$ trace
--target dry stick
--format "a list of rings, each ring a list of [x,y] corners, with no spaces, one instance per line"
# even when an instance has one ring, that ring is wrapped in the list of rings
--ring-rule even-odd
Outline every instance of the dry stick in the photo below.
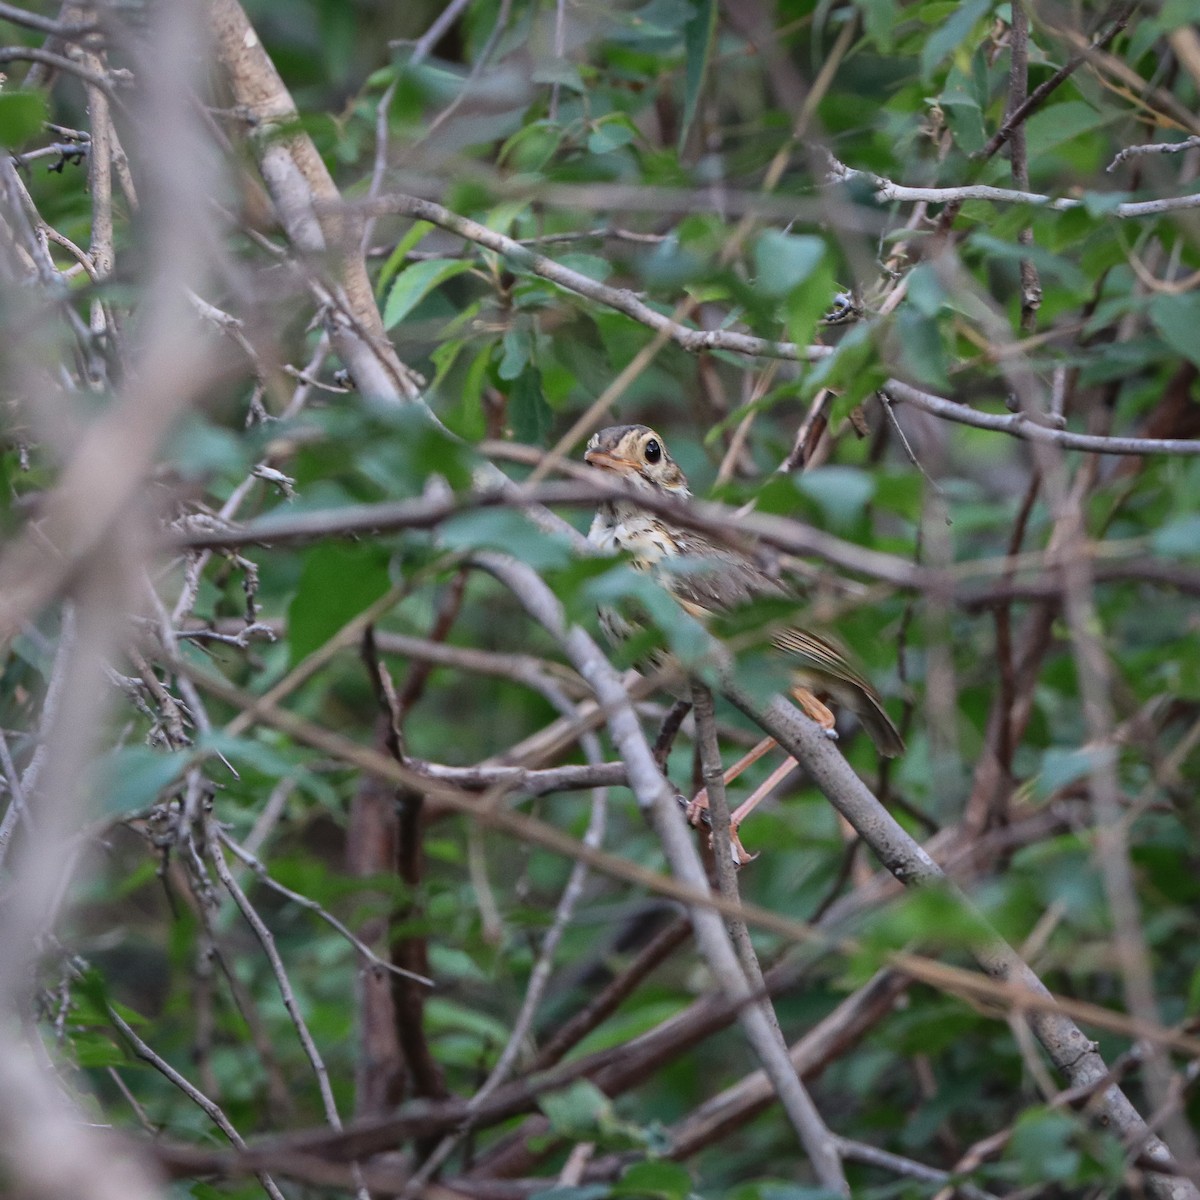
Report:
[[[31,825],[32,819],[28,809],[28,797],[34,794],[46,759],[46,741],[63,700],[70,657],[75,648],[76,624],[75,606],[69,603],[63,606],[58,647],[54,658],[44,699],[37,744],[23,772],[18,777],[5,740],[1,743],[6,777],[11,794],[10,805],[0,826],[0,867],[4,867],[16,820],[21,819]]]
[[[542,1046],[531,1067],[531,1072],[542,1071],[558,1063],[570,1050],[607,1019],[644,979],[690,936],[691,922],[685,917],[677,917],[655,935],[623,970],[588,1001],[582,1009],[564,1023]]]
[[[1132,14],[1139,6],[1141,0],[1130,0],[1118,12],[1107,29],[1093,38],[1088,48],[1076,52],[1063,66],[1025,97],[1020,104],[1006,114],[1004,121],[979,154],[980,159],[989,160],[1011,136],[1018,127],[1022,127],[1029,116],[1049,95],[1066,81],[1088,58],[1093,51],[1100,50],[1108,45],[1125,29]]]
[[[442,781],[467,791],[492,791],[531,797],[538,797],[558,792],[575,791],[590,788],[627,785],[627,772],[623,762],[603,762],[592,765],[574,764],[542,769],[499,765],[493,766],[457,767],[408,758],[407,763],[411,768],[433,780]]]
[[[582,694],[586,687],[576,674],[561,663],[529,654],[496,652],[432,641],[428,639],[378,629],[373,632],[377,648],[382,653],[399,655],[476,674],[495,675],[528,686],[536,686],[545,678],[552,678],[567,691]]]
[[[656,1029],[622,1046],[607,1063],[600,1061],[586,1075],[610,1097],[620,1095],[730,1022],[733,1014],[727,1003],[711,992]],[[804,1082],[812,1081],[875,1027],[910,984],[901,972],[885,970],[878,973],[803,1035],[787,1052],[794,1070]],[[704,1102],[666,1131],[667,1156],[679,1162],[712,1148],[714,1144],[765,1111],[775,1100],[774,1086],[760,1068]],[[471,1177],[488,1179],[520,1173],[533,1167],[533,1156],[527,1152],[527,1143],[546,1134],[548,1126],[544,1116],[528,1117],[513,1137],[526,1145],[500,1144],[472,1170]],[[796,990],[802,973],[795,964],[778,964],[768,972],[769,995]],[[617,1155],[596,1164],[598,1173],[622,1165],[624,1156]]]
[[[300,132],[299,111],[238,0],[210,0],[208,11],[214,47],[235,100],[255,122],[250,144],[263,178],[290,241],[302,255],[315,258],[332,251],[339,276],[333,288],[342,313],[332,315],[331,339],[361,393],[396,402],[418,399],[419,391],[411,373],[400,361],[385,333],[361,250],[361,240],[353,231],[330,173],[307,133]]]
[[[112,124],[106,88],[92,84],[86,88],[87,101],[91,124],[91,140],[88,158],[88,179],[92,200],[92,223],[89,255],[96,275],[101,279],[107,278],[114,269],[114,234],[112,200]],[[83,61],[90,72],[104,78],[104,63],[100,56],[91,52],[84,52]],[[104,333],[101,300],[93,301],[92,332],[97,335]]]
[[[941,573],[918,567],[906,558],[858,545],[786,517],[735,510],[716,502],[692,501],[686,504],[667,496],[633,493],[622,481],[603,479],[597,471],[594,478],[581,482],[545,483],[527,495],[489,489],[457,495],[342,507],[308,514],[273,516],[228,529],[183,534],[175,543],[190,546],[246,546],[260,543],[275,546],[361,533],[430,528],[453,516],[481,508],[522,505],[531,497],[541,504],[583,506],[636,495],[641,506],[684,527],[705,533],[732,545],[744,547],[751,538],[791,555],[820,558],[846,572],[870,577],[896,588],[923,590],[935,587],[950,591],[957,580],[1011,575],[1014,570],[1053,570],[1056,563],[1040,553],[975,560]],[[1179,580],[1173,585],[1194,588],[1198,578],[1174,568],[1163,576],[1149,559],[1135,563],[1136,573],[1128,577],[1108,566],[1106,578],[1143,577]],[[1091,544],[1090,550],[1097,559],[1119,560],[1145,551],[1144,540],[1112,541]],[[1057,590],[1053,585],[1035,589],[1033,594]],[[1183,443],[1200,451],[1200,441]]]
[[[99,32],[102,28],[98,22],[92,21],[67,22],[54,20],[8,3],[0,3],[0,19],[60,39],[74,41]]]
[[[1168,128],[1174,127],[1192,134],[1200,133],[1200,121],[1194,108],[1182,102],[1165,88],[1148,83],[1144,76],[1120,58],[1110,53],[1098,51],[1089,56],[1097,77],[1107,75],[1118,80],[1118,87],[1100,80],[1102,85],[1117,93],[1133,109],[1138,110],[1139,118],[1155,127]],[[1079,46],[1083,40],[1080,34],[1070,28],[1053,31],[1073,43]],[[1187,31],[1188,27],[1182,25],[1166,37],[1167,41],[1174,46],[1179,33]]]
[[[1158,155],[1179,153],[1195,148],[1200,148],[1200,135],[1194,135],[1177,142],[1165,142],[1141,144],[1127,147],[1119,152],[1106,168],[1106,172],[1111,173],[1123,162],[1132,157],[1154,154]]]
[[[808,1155],[821,1184],[849,1197],[850,1192],[833,1136],[788,1058],[788,1049],[770,999],[763,999],[757,1007],[770,1033],[774,1047],[769,1059],[756,1047],[765,1070],[794,1129]],[[716,734],[714,705],[711,690],[694,680],[691,690],[704,785],[708,790],[717,878],[720,891],[729,901],[740,902],[722,764]],[[728,922],[729,935],[750,986],[761,995],[764,989],[763,975],[744,919],[731,917]]]
[[[500,0],[498,13],[490,35],[452,100],[428,122],[422,134],[406,149],[410,152],[429,141],[440,127],[454,114],[464,101],[486,67],[507,26],[512,6],[512,0]]]
[[[408,1104],[393,1120],[355,1124],[342,1139],[325,1132],[300,1134],[254,1147],[249,1155],[235,1159],[176,1145],[156,1147],[163,1162],[185,1167],[190,1174],[208,1170],[245,1171],[253,1164],[265,1165],[298,1179],[307,1178],[311,1161],[303,1157],[314,1150],[324,1155],[365,1154],[392,1149],[404,1139],[427,1137],[454,1127],[463,1119],[466,1101],[455,1099],[439,1105]],[[598,1086],[612,1095],[624,1090],[665,1061],[731,1021],[734,1008],[711,993],[665,1024],[618,1050],[601,1052],[550,1073],[508,1087],[488,1105],[487,1121],[493,1124],[531,1108],[539,1092],[557,1090],[583,1075],[593,1077]],[[830,1032],[824,1022],[812,1030],[793,1050],[794,1055],[802,1043],[819,1054],[803,1062],[803,1070],[819,1070],[848,1038],[860,1036],[858,1019],[845,1021]],[[780,966],[767,973],[773,994],[796,986],[798,976],[795,966]],[[494,1170],[496,1151],[491,1151],[472,1171],[487,1179],[510,1168],[507,1159]],[[545,1133],[544,1118],[529,1118],[520,1132],[535,1128]],[[408,1175],[390,1176],[392,1190],[402,1188]],[[762,1106],[771,1101],[772,1088],[763,1080]],[[630,1058],[646,1060],[650,1065],[630,1070]],[[373,1168],[366,1167],[370,1181],[381,1178]],[[704,1126],[697,1126],[697,1138],[704,1138]],[[842,1005],[827,1020],[844,1011]]]
[[[779,696],[764,707],[734,685],[724,687],[726,697],[775,739],[804,766],[810,777],[889,869],[905,885],[936,885],[948,890],[977,924],[980,934],[973,954],[988,976],[1005,983],[1016,982],[1032,993],[1049,994],[1043,983],[958,889],[951,885],[942,870],[878,802],[837,750],[812,722],[806,721]],[[1052,1061],[1074,1085],[1085,1085],[1107,1074],[1107,1066],[1093,1044],[1064,1012],[1045,1009],[1029,1016],[1030,1025]],[[1149,1130],[1131,1103],[1117,1087],[1107,1088],[1097,1108],[1101,1119],[1125,1138],[1144,1140],[1151,1162],[1169,1164],[1170,1152]],[[1153,1174],[1147,1183],[1154,1195],[1180,1200],[1194,1200],[1200,1193],[1192,1182]]]
[[[359,846],[355,852],[360,866],[393,872],[406,890],[406,898],[392,909],[391,922],[404,927],[391,941],[391,960],[409,970],[429,971],[428,942],[422,926],[424,914],[422,885],[425,861],[422,837],[425,794],[412,788],[384,789],[378,779],[360,782],[351,832],[361,841],[371,833],[368,823],[378,826],[375,846]],[[384,1109],[390,1108],[389,1093],[405,1079],[414,1096],[441,1100],[448,1095],[443,1070],[432,1051],[425,1022],[426,994],[402,976],[392,979],[388,998],[363,992],[362,1017],[365,1035],[370,1021],[389,1022],[380,1047],[386,1059],[377,1066],[399,1073],[384,1087]],[[397,762],[404,763],[402,718],[390,672],[378,655],[374,626],[365,627],[360,650],[374,690],[379,711],[374,739]]]
[[[994,611],[998,690],[986,720],[984,746],[973,773],[972,788],[964,809],[964,818],[980,832],[1007,821],[1009,797],[1013,787],[1012,760],[1019,734],[1016,707],[1017,697],[1017,682],[1012,640],[1011,603],[999,603]],[[1019,553],[1031,513],[1040,489],[1040,474],[1035,471],[1030,479],[1009,536],[1008,549],[1010,556]],[[1029,692],[1036,672],[1024,672],[1021,683]],[[1039,619],[1034,615],[1032,629],[1040,628]],[[1038,639],[1044,648],[1049,646],[1048,640]]]
[[[296,1030],[304,1052],[314,1071],[327,1121],[334,1130],[341,1132],[343,1127],[330,1084],[327,1069],[296,1000],[281,956],[278,951],[273,934],[251,904],[226,863],[215,823],[210,818],[206,823],[206,850],[220,880],[256,936],[267,958],[279,989],[281,999]],[[357,1164],[352,1164],[355,1180],[355,1190],[360,1200],[368,1200],[366,1190],[359,1178]]]
[[[901,973],[885,969],[843,1000],[789,1049],[789,1056],[795,1069],[803,1078],[811,1079],[875,1027],[891,1010],[896,1001],[909,986],[909,980]],[[682,1159],[692,1156],[763,1111],[773,1100],[771,1085],[762,1071],[756,1071],[707,1100],[667,1131],[670,1158]]]
[[[931,1183],[950,1184],[954,1194],[960,1194],[970,1200],[996,1200],[995,1195],[974,1185],[957,1180],[951,1173],[852,1139],[838,1138],[838,1144],[843,1156],[847,1159],[882,1169],[904,1177]]]
[[[349,930],[344,924],[317,902],[281,884],[271,876],[263,862],[222,831],[218,831],[218,838],[223,845],[251,870],[257,879],[266,886],[292,902],[312,912],[336,930],[375,968],[405,976],[428,987],[434,987],[434,980],[396,966],[378,956]]]
[[[1130,857],[1124,812],[1125,804],[1117,777],[1117,749],[1113,735],[1116,720],[1111,705],[1112,673],[1101,638],[1102,624],[1094,604],[1090,569],[1085,556],[1077,555],[1074,549],[1086,539],[1084,511],[1078,489],[1066,489],[1060,462],[1048,475],[1048,488],[1066,531],[1062,546],[1064,574],[1063,607],[1070,635],[1088,739],[1087,754],[1089,791],[1094,809],[1098,859],[1114,927],[1117,957],[1120,964],[1128,1011],[1146,1020],[1157,1020],[1158,1006],[1154,993],[1152,964],[1140,918],[1140,905]],[[1144,1065],[1148,1090],[1156,1106],[1165,1106],[1170,1092],[1171,1068],[1164,1055],[1151,1051]],[[1183,1168],[1194,1174],[1200,1166],[1193,1132],[1183,1119],[1168,1120],[1168,1132]],[[1136,1145],[1141,1133],[1131,1130],[1130,1141]]]
[[[1027,98],[1028,86],[1028,47],[1029,19],[1024,0],[1011,0],[1010,72],[1007,110],[1008,118],[1019,109]],[[1032,259],[1023,255],[1019,264],[1021,284],[1021,327],[1026,332],[1032,332],[1043,295],[1037,269]],[[1005,125],[1010,127],[1010,161],[1013,180],[1018,190],[1029,191],[1029,176],[1024,122],[1006,119]],[[1018,232],[1018,241],[1024,248],[1033,246],[1033,230],[1031,225],[1025,225]]]
[[[708,892],[707,879],[693,840],[675,800],[675,791],[660,772],[616,671],[582,629],[567,625],[561,605],[536,573],[526,565],[497,554],[483,554],[475,560],[509,588],[530,616],[557,640],[574,667],[588,680],[605,710],[610,733],[629,769],[631,788],[662,842],[664,853],[676,877],[698,893]],[[740,1003],[754,995],[721,919],[708,906],[692,905],[691,915],[696,942],[724,994]],[[798,1082],[766,1014],[756,1005],[743,1005],[738,1014],[746,1036],[785,1104],[796,1105]],[[801,1135],[821,1183],[843,1194],[850,1194],[835,1155],[815,1138]]]
[[[902,402],[937,416],[977,428],[996,430],[1020,439],[1086,452],[1119,455],[1150,453],[1190,456],[1200,454],[1200,440],[1178,439],[1131,438],[1077,433],[1049,426],[1024,413],[993,414],[979,411],[896,380],[889,380],[882,388],[894,402]]]
[[[329,338],[327,333],[322,332],[311,357],[299,375],[300,381],[293,392],[292,398],[280,415],[281,421],[297,416],[307,402],[314,385],[311,381],[319,370],[321,364],[329,355]],[[183,585],[171,615],[171,623],[175,627],[191,612],[197,598],[203,572],[211,557],[211,552],[206,550],[190,557],[185,569]],[[216,514],[219,525],[231,521],[251,492],[258,480],[264,478],[263,472],[270,469],[269,456],[257,464],[232,491]]]
[[[1132,13],[1138,6],[1139,0],[1130,0],[1106,30],[1096,35],[1053,75],[1036,88],[1015,111],[1009,115],[980,153],[981,161],[990,160],[1010,136],[1014,128],[1023,124],[1031,113],[1055,90],[1063,83],[1091,56],[1110,44],[1125,27]],[[941,238],[948,233],[961,210],[963,198],[953,198],[939,218],[936,233]],[[1138,85],[1145,82],[1138,76]]]
[[[24,61],[43,65],[75,75],[87,85],[104,93],[107,98],[113,95],[112,81],[108,73],[90,69],[73,59],[37,47],[2,47],[0,51],[0,63]]]
[[[125,1039],[136,1056],[164,1075],[169,1081],[200,1108],[237,1149],[244,1152],[248,1149],[247,1144],[218,1104],[212,1100],[171,1066],[168,1062],[156,1053],[110,1005],[107,1010],[109,1019]],[[254,1171],[256,1176],[272,1200],[286,1200],[270,1175],[264,1171]]]
[[[207,841],[207,853],[221,881],[259,941],[267,957],[281,994],[281,998],[296,1029],[302,1046],[316,1077],[327,1119],[331,1126],[340,1130],[342,1126],[330,1085],[327,1070],[296,1001],[281,958],[278,953],[273,935],[251,904],[227,865],[215,828],[209,827]]]
[[[822,347],[804,347],[729,331],[710,331],[687,328],[647,304],[631,291],[606,286],[529,249],[516,240],[495,232],[434,202],[403,194],[393,194],[379,199],[375,206],[379,210],[430,222],[503,256],[516,268],[529,271],[562,287],[621,312],[691,352],[721,348],[749,354],[795,359],[806,361],[826,356],[833,351]]]
[[[707,991],[680,1012],[618,1046],[570,1060],[566,1065],[550,1073],[550,1079],[562,1079],[564,1070],[576,1069],[609,1097],[617,1097],[653,1077],[664,1066],[692,1050],[710,1036],[729,1027],[739,1010],[715,989]],[[528,1116],[515,1131],[493,1144],[469,1172],[472,1177],[488,1179],[527,1172],[544,1155],[539,1144],[551,1130],[548,1120],[540,1114]],[[796,988],[803,972],[793,963],[778,964],[767,973],[768,995],[775,996]],[[760,1072],[766,1090],[763,1106],[774,1100],[774,1085]],[[687,917],[681,919],[682,937],[691,932]],[[548,1090],[544,1082],[538,1090]]]
[[[904,185],[872,173],[843,167],[836,176],[842,181],[863,180],[875,187],[875,199],[880,202],[944,203],[956,211],[966,201],[981,200],[993,203],[1029,205],[1058,212],[1072,211],[1086,207],[1085,201],[1071,197],[1056,197],[1046,194],[979,184],[941,187]],[[1146,201],[1126,201],[1112,206],[1107,215],[1120,219],[1132,219],[1200,208],[1200,194],[1189,194]]]
[[[525,1044],[549,980],[555,954],[584,890],[589,871],[586,861],[578,860],[574,864],[531,972],[524,997],[505,1046],[487,1078],[470,1099],[469,1110],[472,1114],[510,1077],[518,1056]],[[449,1157],[473,1127],[469,1117],[459,1129],[442,1141],[416,1171],[405,1192],[412,1196]],[[594,788],[590,818],[581,844],[597,850],[602,844],[607,820],[608,791],[603,787]],[[581,736],[580,741],[589,764],[594,767],[602,761],[601,745],[595,734],[589,731]],[[574,717],[575,707],[567,697],[547,683],[543,692],[564,716]]]

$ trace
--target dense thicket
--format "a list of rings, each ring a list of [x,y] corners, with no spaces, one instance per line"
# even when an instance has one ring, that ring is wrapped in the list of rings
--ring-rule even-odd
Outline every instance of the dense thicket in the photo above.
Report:
[[[1194,1196],[1200,887],[1197,854],[1200,542],[1200,37],[1188,2],[1088,4],[663,0],[610,6],[514,0],[388,5],[348,0],[0,6],[0,373],[5,415],[0,572],[0,1158],[13,1194],[32,1197],[330,1193],[495,1198],[920,1196]],[[755,556],[793,590],[702,627],[629,562],[589,554],[581,534],[613,482],[580,464],[590,433],[627,421],[653,425],[689,477],[696,504],[660,514]],[[836,744],[768,703],[785,678],[770,633],[790,620],[837,640],[878,689],[908,748],[888,763],[844,712]],[[779,734],[802,763],[740,829],[753,863],[723,873],[721,789],[712,795],[717,861],[680,804],[760,737]],[[598,637],[597,607],[635,614],[642,632],[617,650]],[[735,806],[781,763],[776,750],[728,785]],[[669,648],[675,681],[653,677]]]

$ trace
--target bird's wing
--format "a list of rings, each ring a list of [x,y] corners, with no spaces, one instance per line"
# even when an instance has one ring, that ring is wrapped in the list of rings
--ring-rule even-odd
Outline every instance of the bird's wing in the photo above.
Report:
[[[870,693],[875,693],[872,685],[851,664],[842,651],[828,641],[810,632],[794,626],[773,632],[772,640],[778,648],[800,659],[803,667],[852,683]]]
[[[659,574],[663,583],[686,611],[700,618],[712,613],[734,610],[754,599],[767,596],[782,596],[786,594],[780,582],[748,556],[712,543],[680,536],[678,543],[681,556],[661,561]]]

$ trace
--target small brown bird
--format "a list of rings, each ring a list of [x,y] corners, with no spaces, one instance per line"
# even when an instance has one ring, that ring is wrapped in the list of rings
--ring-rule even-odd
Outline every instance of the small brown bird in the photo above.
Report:
[[[685,556],[699,565],[694,572],[661,572],[661,581],[685,610],[702,619],[714,612],[728,611],[757,597],[788,595],[783,586],[748,554],[716,542],[697,532],[672,526],[657,515],[639,507],[635,498],[606,501],[599,506],[588,535],[590,543],[607,553],[629,552],[638,566],[651,569],[666,558]],[[903,753],[904,742],[874,688],[830,641],[791,625],[772,634],[772,642],[794,664],[793,694],[804,711],[834,737],[834,714],[817,696],[822,695],[855,713],[881,753],[889,758]],[[616,473],[641,494],[686,500],[692,497],[685,475],[670,455],[660,435],[645,425],[611,426],[593,435],[583,458],[591,466]],[[625,625],[619,616],[601,614],[607,633],[620,638]],[[740,821],[753,806],[748,802],[734,815]]]

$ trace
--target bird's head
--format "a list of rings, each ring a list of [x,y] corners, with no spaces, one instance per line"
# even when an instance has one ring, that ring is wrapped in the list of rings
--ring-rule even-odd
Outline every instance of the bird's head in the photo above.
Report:
[[[691,495],[685,475],[668,451],[661,437],[647,426],[636,424],[607,427],[592,435],[584,455],[584,461],[594,467],[615,472],[636,487],[658,493],[684,498]]]

